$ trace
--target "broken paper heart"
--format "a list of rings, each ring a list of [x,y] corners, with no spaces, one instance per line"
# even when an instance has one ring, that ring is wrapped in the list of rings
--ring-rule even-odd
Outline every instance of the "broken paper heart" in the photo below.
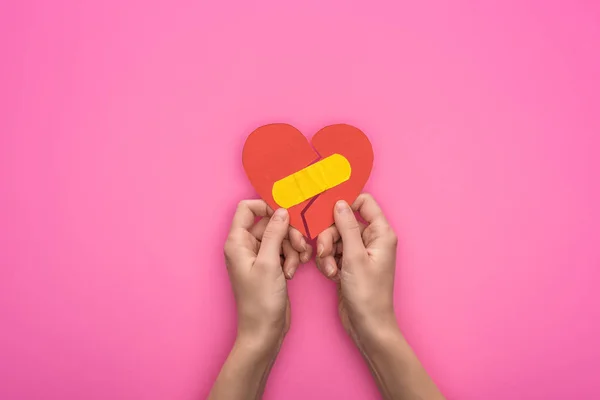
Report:
[[[311,142],[298,130],[291,125],[278,123],[262,126],[251,133],[245,143],[242,156],[243,165],[250,181],[260,196],[274,209],[282,207],[288,209],[291,225],[307,237],[314,238],[325,229],[334,223],[333,209],[336,202],[343,199],[351,205],[369,178],[373,162],[373,152],[371,144],[365,134],[355,127],[344,124],[331,125],[320,130],[312,137]]]

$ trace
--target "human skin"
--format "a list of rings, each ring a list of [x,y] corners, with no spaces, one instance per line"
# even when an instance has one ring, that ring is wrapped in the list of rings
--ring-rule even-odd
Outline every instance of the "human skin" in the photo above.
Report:
[[[208,397],[213,400],[228,399],[256,399],[261,398],[269,373],[290,325],[290,305],[288,296],[286,279],[291,279],[300,263],[308,261],[312,253],[312,249],[299,232],[289,226],[289,215],[285,209],[279,209],[274,213],[263,200],[244,200],[238,205],[224,249],[225,261],[236,301],[238,321],[238,328],[235,343]]]
[[[384,399],[443,399],[442,395],[428,375],[400,331],[393,309],[393,291],[396,260],[397,237],[373,197],[362,193],[351,207],[343,201],[338,202],[333,211],[336,223],[318,236],[316,262],[318,269],[328,278],[338,283],[339,313],[342,324],[367,362]],[[261,200],[246,200],[239,203],[224,250],[226,263],[236,301],[238,316],[238,331],[235,343],[209,395],[210,400],[233,399],[260,399],[270,372],[286,334],[290,327],[291,318],[286,279],[291,279],[299,264],[310,260],[312,249],[297,231],[289,226],[289,217],[286,210],[280,209],[274,212]],[[366,224],[357,221],[354,212],[358,212]],[[256,223],[256,217],[263,217]]]
[[[364,357],[376,381],[383,398],[387,400],[396,399],[443,399],[442,395],[423,367],[400,331],[394,312],[393,301],[394,279],[396,263],[397,237],[374,198],[368,194],[361,194],[351,207],[343,201],[338,202],[334,209],[335,224],[318,236],[316,263],[320,271],[328,278],[338,282],[339,313],[342,324]],[[365,223],[358,222],[354,212],[359,213]]]

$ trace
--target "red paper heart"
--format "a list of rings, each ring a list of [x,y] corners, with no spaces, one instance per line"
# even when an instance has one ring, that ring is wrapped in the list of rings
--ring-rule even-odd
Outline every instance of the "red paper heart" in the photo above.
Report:
[[[314,135],[310,143],[299,130],[288,124],[269,124],[261,127],[252,132],[245,142],[242,159],[247,176],[257,192],[274,210],[280,207],[273,197],[273,187],[274,183],[318,161],[334,154],[339,154],[346,158],[352,168],[350,178],[342,183],[289,208],[290,223],[304,235],[310,238],[314,238],[325,229],[333,224],[333,207],[338,200],[344,200],[351,204],[360,193],[369,177],[373,162],[372,146],[364,133],[355,127],[344,124],[331,125],[323,128]]]

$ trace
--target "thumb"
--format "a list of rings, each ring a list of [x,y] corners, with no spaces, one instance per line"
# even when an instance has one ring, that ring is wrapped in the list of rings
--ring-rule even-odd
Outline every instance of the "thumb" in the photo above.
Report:
[[[343,252],[345,256],[353,257],[354,255],[363,254],[366,250],[363,243],[359,224],[350,206],[345,201],[341,200],[336,203],[334,214],[334,220],[341,237],[343,245]]]
[[[261,258],[264,260],[276,260],[279,264],[280,258],[280,252],[282,245],[282,243],[288,232],[289,222],[289,218],[287,210],[283,208],[279,208],[273,215],[267,225],[263,234],[259,251],[257,258]]]

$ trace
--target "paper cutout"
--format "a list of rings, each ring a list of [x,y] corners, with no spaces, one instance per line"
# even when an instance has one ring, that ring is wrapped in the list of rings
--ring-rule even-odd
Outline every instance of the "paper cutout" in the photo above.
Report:
[[[351,175],[351,167],[347,159],[340,154],[334,154],[313,164],[274,183],[272,192],[274,200],[280,207],[289,208],[313,197],[348,180]]]
[[[310,144],[300,131],[288,124],[270,124],[258,128],[249,135],[243,148],[242,161],[248,178],[259,195],[274,209],[281,207],[287,208],[290,216],[290,223],[304,235],[312,239],[333,223],[333,207],[338,200],[344,200],[351,204],[360,193],[370,174],[373,162],[372,146],[364,133],[355,127],[344,124],[331,125],[320,130],[313,136]],[[298,179],[297,184],[292,183],[291,179]]]

